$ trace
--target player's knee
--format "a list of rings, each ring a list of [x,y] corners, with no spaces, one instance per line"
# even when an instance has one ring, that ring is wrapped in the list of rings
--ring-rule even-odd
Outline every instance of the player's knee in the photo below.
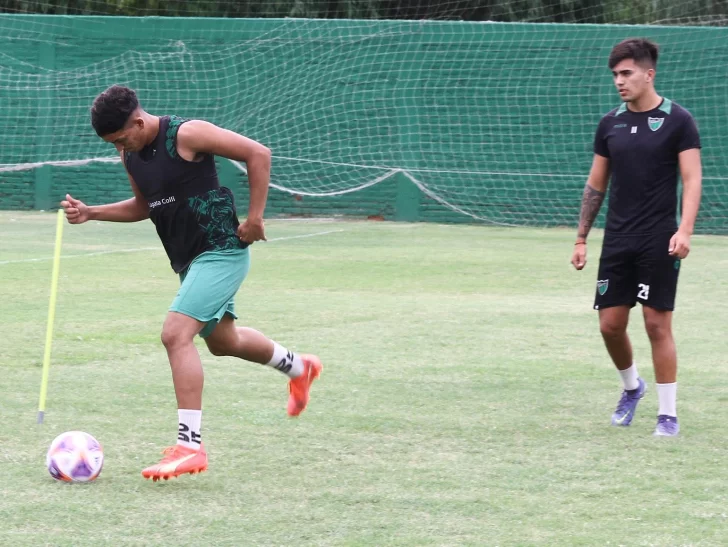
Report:
[[[669,323],[656,319],[645,319],[645,328],[649,339],[654,342],[669,339],[671,336],[671,329]]]
[[[602,319],[600,322],[600,329],[601,333],[604,338],[615,338],[623,335],[626,332],[627,324],[621,321],[609,320]]]
[[[161,336],[161,341],[165,348],[169,351],[181,346],[191,341],[181,332],[177,330],[164,327],[162,331]]]
[[[229,347],[225,344],[222,344],[217,341],[213,340],[205,340],[207,345],[208,349],[212,355],[221,357],[230,355]]]

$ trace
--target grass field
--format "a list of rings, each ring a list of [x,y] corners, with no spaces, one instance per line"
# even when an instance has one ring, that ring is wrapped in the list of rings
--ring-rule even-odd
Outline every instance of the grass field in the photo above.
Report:
[[[594,235],[586,272],[570,269],[573,231],[353,222],[269,221],[268,243],[254,244],[252,270],[236,301],[240,320],[295,350],[320,354],[325,368],[307,411],[297,421],[286,418],[286,377],[270,368],[210,355],[199,341],[206,370],[203,435],[211,457],[208,473],[157,484],[143,480],[139,470],[159,459],[161,449],[175,441],[177,420],[171,377],[158,332],[178,284],[150,223],[66,225],[45,424],[36,424],[55,225],[53,214],[0,212],[0,417],[0,545],[600,545],[727,545],[728,537],[726,443],[728,284],[728,238],[694,236],[692,254],[682,267],[675,324],[680,360],[679,408],[682,432],[678,439],[652,438],[657,404],[648,346],[637,307],[630,328],[640,370],[651,386],[630,429],[608,426],[621,386],[601,342],[592,303],[600,234]],[[45,450],[57,433],[72,429],[88,431],[104,444],[106,463],[98,482],[86,485],[54,483],[44,468]]]

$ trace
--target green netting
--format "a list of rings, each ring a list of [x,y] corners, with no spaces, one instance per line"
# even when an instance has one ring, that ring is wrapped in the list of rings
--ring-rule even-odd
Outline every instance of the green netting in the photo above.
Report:
[[[590,163],[593,134],[600,116],[619,103],[605,62],[612,45],[627,36],[646,36],[662,46],[657,83],[658,91],[689,109],[698,121],[704,143],[704,199],[700,225],[701,231],[728,232],[725,156],[721,147],[728,133],[722,114],[728,98],[728,29],[704,26],[632,26],[286,19],[206,19],[1,15],[0,24],[0,124],[0,207],[34,207],[48,194],[50,203],[70,188],[79,188],[89,201],[107,201],[128,194],[119,165],[98,163],[115,160],[115,150],[97,138],[89,124],[88,108],[95,95],[114,82],[134,87],[148,112],[206,119],[266,143],[274,152],[273,184],[287,195],[303,196],[305,204],[332,195],[354,207],[363,193],[397,181],[398,193],[409,184],[419,192],[415,217],[427,219],[429,210],[438,221],[476,220],[519,225],[574,225],[578,211],[580,195]],[[383,192],[377,199],[388,200],[387,211],[393,211],[393,192]]]

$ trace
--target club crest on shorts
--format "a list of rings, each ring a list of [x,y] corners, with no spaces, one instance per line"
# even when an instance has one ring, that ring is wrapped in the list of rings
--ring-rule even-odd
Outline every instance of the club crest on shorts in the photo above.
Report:
[[[604,280],[598,280],[597,283],[597,290],[599,294],[599,295],[603,295],[607,292],[609,283],[608,279]]]
[[[663,124],[665,118],[658,118],[648,117],[648,124],[650,129],[654,132],[658,130]]]

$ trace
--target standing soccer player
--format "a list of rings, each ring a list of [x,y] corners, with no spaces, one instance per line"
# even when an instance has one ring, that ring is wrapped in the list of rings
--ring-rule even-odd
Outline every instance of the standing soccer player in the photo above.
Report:
[[[622,378],[624,389],[611,421],[614,426],[628,426],[632,422],[638,402],[645,394],[646,384],[638,374],[627,329],[630,310],[639,301],[642,305],[644,323],[651,345],[659,406],[655,436],[676,436],[679,431],[676,407],[677,356],[671,325],[681,260],[687,257],[700,202],[702,176],[699,133],[688,110],[657,94],[654,88],[658,49],[654,43],[644,39],[628,39],[616,45],[611,52],[608,63],[623,103],[602,118],[596,131],[593,162],[583,195],[578,232],[571,262],[578,271],[586,265],[587,236],[603,202],[611,173],[611,183],[604,238],[598,273],[594,308],[599,311],[600,330],[609,354]],[[683,183],[681,223],[676,225],[678,169]]]
[[[270,149],[250,139],[200,120],[188,121],[175,116],[154,116],[141,109],[135,91],[115,84],[95,98],[91,111],[91,122],[97,134],[119,150],[134,196],[129,200],[91,207],[68,195],[62,203],[69,223],[78,224],[91,220],[130,222],[151,218],[181,285],[164,322],[161,338],[169,359],[178,406],[179,429],[176,446],[164,450],[165,457],[157,464],[142,470],[142,476],[156,480],[207,470],[208,458],[201,439],[201,417],[203,382],[203,367],[193,340],[199,333],[214,356],[232,356],[273,367],[290,377],[287,414],[298,417],[308,403],[310,385],[323,368],[315,355],[298,355],[273,342],[256,330],[235,326],[234,298],[249,269],[249,244],[265,239],[263,215],[267,199],[271,161]],[[248,217],[241,225],[238,220],[231,191],[219,184],[214,159],[215,155],[247,163],[250,191]]]

